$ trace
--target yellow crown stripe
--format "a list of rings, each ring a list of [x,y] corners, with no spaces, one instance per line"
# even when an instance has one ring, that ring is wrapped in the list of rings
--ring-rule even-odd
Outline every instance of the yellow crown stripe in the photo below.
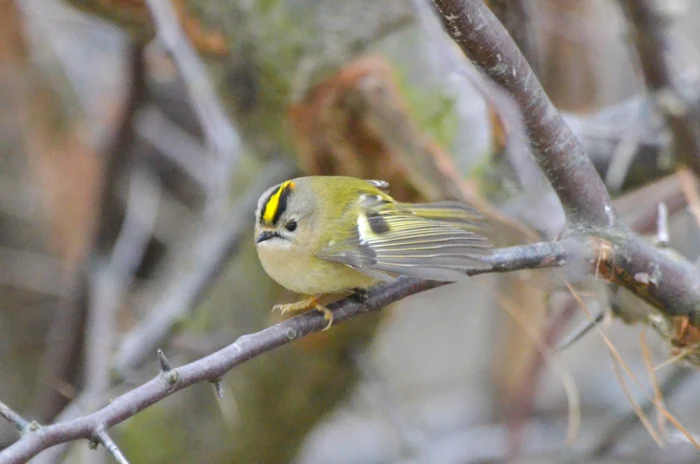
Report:
[[[273,222],[280,204],[280,199],[285,190],[290,189],[294,189],[295,185],[293,181],[285,181],[269,199],[265,207],[264,212],[263,218],[264,222],[269,224]]]

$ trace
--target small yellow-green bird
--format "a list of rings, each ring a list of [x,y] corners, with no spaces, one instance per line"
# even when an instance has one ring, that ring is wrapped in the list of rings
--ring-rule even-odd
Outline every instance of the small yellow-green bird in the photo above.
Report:
[[[387,182],[338,176],[310,176],[289,180],[268,189],[259,199],[256,214],[255,238],[258,255],[265,271],[279,284],[291,291],[306,296],[302,301],[273,307],[283,313],[314,308],[324,313],[329,328],[332,324],[332,316],[329,310],[318,303],[319,296],[350,291],[361,291],[380,281],[392,280],[399,274],[430,280],[455,281],[467,278],[465,270],[484,267],[483,259],[490,247],[487,239],[479,235],[481,216],[473,209],[460,203],[450,201],[422,204],[399,203],[389,196]]]

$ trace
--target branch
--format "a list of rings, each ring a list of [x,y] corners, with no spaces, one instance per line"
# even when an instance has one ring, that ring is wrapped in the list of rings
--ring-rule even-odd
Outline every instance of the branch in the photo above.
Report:
[[[638,412],[632,411],[617,419],[612,424],[606,426],[600,435],[599,442],[581,456],[579,456],[581,462],[589,462],[594,461],[610,454],[614,447],[621,442],[623,438],[631,432],[634,428],[640,424]],[[664,380],[660,389],[663,393],[663,397],[668,401],[677,391],[681,387],[686,384],[688,379],[696,372],[683,366],[679,366],[674,369],[671,375]],[[657,408],[647,395],[642,401],[642,411],[646,414],[650,414]]]
[[[526,0],[490,0],[489,7],[506,29],[530,65],[537,74],[538,70],[538,59],[536,37],[531,16],[531,4]]]
[[[210,148],[216,156],[238,156],[239,152],[238,148],[239,142],[238,135],[221,104],[204,66],[191,44],[181,29],[176,12],[169,0],[146,0],[146,4],[151,14],[156,27],[158,38],[171,54],[186,85],[195,110]]]
[[[109,435],[107,433],[105,427],[101,427],[96,430],[92,443],[90,444],[94,443],[94,448],[95,450],[98,444],[102,444],[107,450],[114,458],[119,464],[129,464],[128,461],[119,448]]]
[[[25,431],[29,427],[31,423],[23,418],[23,417],[7,406],[4,403],[0,402],[0,415],[4,418],[10,423],[21,433]]]
[[[126,420],[148,407],[180,390],[200,382],[216,382],[231,369],[246,361],[326,327],[327,323],[319,312],[311,311],[252,334],[243,336],[230,345],[210,355],[178,368],[173,368],[158,355],[164,370],[152,380],[114,399],[105,407],[91,414],[71,420],[38,428],[30,433],[25,433],[19,440],[0,452],[0,464],[22,464],[40,452],[52,446],[80,439],[94,440],[98,433]],[[582,249],[579,242],[571,240],[551,243],[542,243],[494,250],[489,259],[490,269],[466,272],[470,275],[560,266],[580,258]],[[370,311],[378,311],[390,304],[412,295],[445,285],[447,282],[426,281],[399,276],[395,281],[378,285],[370,289],[365,300],[361,302],[353,295],[328,306],[332,312],[334,324],[341,323]]]
[[[188,311],[195,307],[225,267],[232,255],[236,252],[250,228],[251,214],[259,197],[266,188],[289,177],[293,172],[293,168],[287,163],[282,162],[269,164],[260,174],[244,197],[227,216],[229,220],[223,224],[212,226],[205,230],[194,246],[198,251],[195,263],[181,275],[174,279],[170,288],[163,292],[163,297],[149,312],[145,319],[124,336],[115,357],[114,369],[121,376],[138,367],[170,334],[172,330]]]
[[[615,223],[615,216],[606,188],[580,144],[544,91],[529,65],[503,26],[481,0],[433,0],[446,30],[469,58],[490,77],[512,94],[520,107],[535,153],[535,158],[557,193],[565,212],[570,226],[578,226],[585,222],[590,226],[609,227]]]
[[[520,106],[531,141],[535,149],[534,155],[557,194],[566,213],[568,225],[576,233],[593,237],[593,247],[599,257],[597,269],[612,282],[631,290],[634,294],[657,308],[667,317],[688,316],[693,325],[700,326],[700,273],[684,258],[670,258],[630,232],[625,225],[616,219],[610,199],[603,183],[582,147],[547,96],[524,58],[503,27],[481,0],[433,0],[447,32],[478,67],[513,95]]]
[[[661,110],[672,133],[675,151],[679,159],[700,175],[700,137],[699,122],[691,110],[694,102],[684,96],[674,76],[674,72],[670,57],[670,43],[667,31],[668,18],[663,16],[661,2],[653,0],[618,0],[632,23],[637,51],[640,59],[643,73],[648,86],[656,93],[657,107]]]

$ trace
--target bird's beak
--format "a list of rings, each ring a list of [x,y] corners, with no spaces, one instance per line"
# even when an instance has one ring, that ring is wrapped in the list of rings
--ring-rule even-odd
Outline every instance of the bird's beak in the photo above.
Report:
[[[280,237],[278,233],[273,231],[262,231],[258,236],[256,240],[256,244],[258,244],[265,241],[276,237]]]

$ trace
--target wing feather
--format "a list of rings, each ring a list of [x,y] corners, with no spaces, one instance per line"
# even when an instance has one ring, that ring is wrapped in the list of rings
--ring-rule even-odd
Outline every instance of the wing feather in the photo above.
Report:
[[[476,232],[486,229],[479,221],[481,215],[474,209],[456,202],[444,202],[414,205],[389,202],[380,198],[363,198],[360,203],[359,220],[349,239],[330,245],[320,253],[320,257],[345,264],[365,273],[386,280],[393,275],[406,275],[424,279],[453,281],[467,278],[465,270],[488,267],[483,259],[490,247],[488,240]],[[373,229],[371,219],[382,226]]]

